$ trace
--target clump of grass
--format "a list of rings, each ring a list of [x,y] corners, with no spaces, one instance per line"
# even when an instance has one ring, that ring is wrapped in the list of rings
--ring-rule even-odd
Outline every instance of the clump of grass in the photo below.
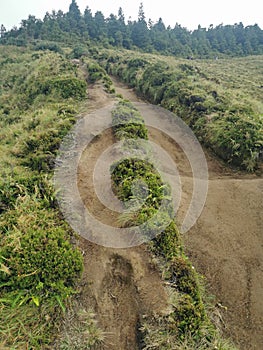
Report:
[[[144,121],[139,112],[129,101],[121,100],[118,104],[116,108],[112,112],[112,118],[113,130],[117,139],[121,140],[126,139],[141,139],[148,140],[148,132],[145,126]]]
[[[115,89],[113,85],[113,83],[111,79],[104,68],[101,67],[96,61],[86,57],[82,57],[82,60],[85,64],[86,69],[87,73],[87,81],[91,84],[93,84],[97,82],[102,82],[106,92],[111,94],[115,94]]]
[[[62,315],[62,310],[52,303],[44,303],[41,307],[37,307],[34,303],[24,304],[20,307],[18,303],[9,304],[1,300],[0,303],[0,348],[8,350],[17,350],[29,348],[39,350],[44,348],[48,349],[54,334],[58,329],[57,324]]]
[[[71,304],[66,313],[63,317],[63,328],[60,332],[60,338],[55,340],[54,348],[58,350],[69,350],[76,349],[80,350],[93,349],[99,348],[100,346],[104,344],[105,336],[99,327],[95,318],[95,314],[90,310],[87,310],[83,307],[75,303]]]

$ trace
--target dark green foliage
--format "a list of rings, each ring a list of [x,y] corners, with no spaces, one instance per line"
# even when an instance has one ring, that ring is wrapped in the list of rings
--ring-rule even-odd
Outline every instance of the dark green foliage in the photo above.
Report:
[[[82,99],[86,97],[86,91],[87,87],[85,81],[81,80],[77,78],[68,78],[64,77],[66,78],[57,78],[47,81],[42,87],[42,91],[39,91],[40,94],[41,92],[45,94],[52,93],[56,93],[60,94],[62,98],[66,99],[71,98]]]
[[[103,77],[107,75],[106,71],[98,64],[94,62],[87,64],[88,80],[90,83],[94,83],[97,81],[102,80]]]
[[[106,92],[111,94],[115,93],[115,89],[114,89],[112,80],[111,79],[107,73],[104,68],[103,68],[94,60],[83,58],[84,61],[87,65],[87,76],[86,78],[89,83],[93,84],[97,82],[102,82]]]
[[[136,48],[148,52],[157,52],[184,57],[189,59],[198,58],[214,58],[228,56],[258,55],[263,53],[263,31],[257,24],[245,26],[241,22],[233,25],[219,25],[215,27],[211,25],[207,28],[203,28],[199,25],[197,29],[191,31],[176,23],[173,28],[165,26],[161,17],[155,24],[151,21],[147,22],[142,3],[140,7],[137,21],[130,21],[126,24],[122,9],[117,16],[112,14],[107,18],[99,10],[93,15],[88,6],[85,10],[83,15],[80,11],[77,2],[73,0],[70,5],[67,14],[60,11],[46,14],[43,20],[36,19],[36,17],[31,15],[26,20],[22,20],[20,28],[8,31],[4,30],[0,40],[1,44],[24,46],[28,45],[37,40],[40,50],[45,49],[60,52],[59,48],[47,43],[55,41],[73,45],[77,43],[81,45],[92,42],[101,44],[104,48],[109,46],[122,47],[126,49]],[[80,53],[76,50],[76,57],[80,57]],[[42,39],[43,44],[39,43]]]
[[[144,66],[148,64],[147,60],[140,58],[137,58],[129,60],[128,65],[129,68],[134,67],[136,68],[143,67],[141,68],[146,67]]]
[[[118,163],[113,165],[111,169],[111,176],[115,186],[118,197],[123,201],[130,201],[134,196],[133,192],[133,188],[135,180],[143,182],[140,188],[142,199],[145,194],[145,201],[143,206],[150,207],[157,209],[161,201],[164,196],[164,185],[159,174],[158,174],[153,165],[143,160],[131,158],[122,160]]]
[[[87,47],[88,46],[81,45],[77,45],[79,46],[75,46],[74,49],[73,49],[71,54],[73,58],[78,59],[82,57],[83,56],[87,56],[89,55],[89,51]]]
[[[204,307],[202,303],[198,303],[194,302],[191,296],[187,294],[181,294],[178,305],[175,308],[173,316],[177,327],[179,332],[179,337],[184,340],[187,335],[191,334],[192,339],[196,341],[201,339],[205,336],[202,332],[202,325],[206,319]]]
[[[184,339],[191,335],[191,337],[194,341],[198,341],[204,337],[203,328],[211,328],[211,335],[206,334],[208,337],[213,335],[214,329],[207,316],[201,294],[200,278],[193,267],[191,263],[184,254],[184,250],[180,233],[173,220],[165,231],[157,236],[153,241],[153,251],[164,260],[165,279],[169,282],[170,286],[176,290],[178,294],[178,299],[174,307],[173,313],[171,315],[175,323],[179,338]],[[176,332],[175,328],[172,332]]]
[[[182,257],[178,256],[172,260],[171,264],[169,269],[171,274],[170,279],[171,283],[174,283],[179,292],[189,294],[196,302],[200,302],[200,297],[198,291],[197,275],[192,265],[185,257],[181,256]]]
[[[66,237],[63,228],[55,227],[52,229],[28,229],[20,238],[20,243],[17,247],[12,235],[6,235],[2,240],[1,247],[1,260],[9,267],[10,275],[0,271],[0,279],[2,287],[7,292],[23,290],[27,290],[29,294],[33,296],[46,297],[54,295],[60,295],[64,298],[71,293],[74,280],[79,276],[82,269],[82,261],[81,256],[78,251],[73,249]]]
[[[130,103],[126,101],[121,101],[117,106],[112,112],[112,120],[113,128],[115,135],[118,139],[143,139],[148,140],[148,132],[145,126],[144,121],[137,109]]]
[[[166,259],[172,260],[173,258],[177,256],[181,256],[183,252],[183,248],[181,235],[174,221],[172,221],[168,227],[160,234],[155,237],[153,241],[153,247],[156,254],[162,256]]]
[[[165,201],[166,207],[161,211],[157,220],[159,225],[173,215],[173,211],[170,205],[170,187],[163,183],[159,173],[149,161],[133,158],[126,158],[112,165],[111,170],[111,177],[114,185],[114,189],[118,197],[126,204],[128,208],[134,210],[133,214],[123,222],[127,226],[139,225],[149,221],[154,215],[158,214],[158,210],[162,201]],[[138,110],[128,101],[123,100],[119,102],[118,106],[112,111],[112,120],[114,133],[117,138],[126,140],[125,143],[126,147],[142,147],[135,143],[130,144],[131,139],[147,139],[147,130],[144,124],[144,121]],[[151,227],[157,224],[149,223],[145,229],[149,234],[156,227]],[[143,145],[143,151],[146,156],[148,151]]]
[[[26,193],[26,187],[21,182],[19,183],[11,181],[6,181],[2,180],[0,186],[0,214],[4,211],[10,208],[14,208],[14,206],[18,197]]]
[[[44,51],[48,50],[61,54],[63,54],[63,50],[62,49],[57,43],[53,42],[49,42],[42,41],[40,42],[35,44],[34,48],[37,52],[37,50]]]
[[[20,178],[14,183],[9,183],[9,188],[13,188],[13,194],[16,200],[8,203],[8,209],[2,214],[0,222],[0,233],[1,237],[0,250],[0,264],[6,268],[0,270],[0,295],[7,303],[12,302],[22,304],[32,301],[37,305],[42,301],[58,298],[62,301],[73,292],[74,281],[79,277],[82,270],[82,258],[80,252],[69,243],[69,227],[60,219],[55,207],[54,192],[46,177],[40,177],[36,175],[32,178]]]
[[[220,118],[215,118],[212,123],[207,124],[207,134],[203,136],[208,145],[223,159],[231,163],[242,167],[252,172],[256,168],[263,145],[263,125],[262,118],[248,115],[246,117],[238,111],[234,114],[230,113]]]
[[[54,168],[55,158],[61,142],[63,138],[68,132],[72,126],[72,121],[65,120],[59,124],[59,130],[51,129],[51,128],[47,131],[38,132],[36,131],[31,133],[31,134],[21,147],[21,148],[16,154],[17,157],[21,158],[22,164],[30,168],[35,171],[42,172],[48,172]]]

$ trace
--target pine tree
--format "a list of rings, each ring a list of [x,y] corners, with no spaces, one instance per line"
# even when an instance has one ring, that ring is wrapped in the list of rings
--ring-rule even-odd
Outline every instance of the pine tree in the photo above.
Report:
[[[138,20],[140,22],[145,22],[146,17],[145,16],[143,3],[141,2],[139,7]]]
[[[72,0],[71,5],[70,3],[68,14],[67,12],[67,17],[69,24],[71,33],[72,32],[76,32],[79,34],[81,34],[81,32],[85,31],[85,24],[78,6],[76,2],[76,0]]]
[[[81,13],[78,6],[76,2],[76,0],[72,0],[72,1],[69,7],[68,17],[71,19],[74,19],[76,21],[80,21],[81,17]]]
[[[6,29],[4,25],[2,24],[1,23],[0,36],[1,38],[4,37],[5,33],[6,33]]]
[[[133,23],[132,30],[132,35],[131,33],[132,40],[134,44],[135,45],[140,48],[147,50],[149,49],[150,42],[150,38],[149,31],[145,18],[143,3],[140,3],[139,11],[138,16],[138,21]]]
[[[122,8],[120,7],[118,11],[118,18],[119,22],[122,22],[120,23],[125,24],[125,18]]]

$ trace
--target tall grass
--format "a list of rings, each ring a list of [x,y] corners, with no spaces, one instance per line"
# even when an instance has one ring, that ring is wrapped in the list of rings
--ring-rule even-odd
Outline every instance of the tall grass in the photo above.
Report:
[[[40,349],[48,347],[59,324],[59,319],[70,297],[74,292],[75,284],[82,271],[82,256],[79,250],[70,243],[72,232],[62,218],[56,207],[56,200],[51,180],[55,157],[61,140],[75,121],[75,117],[81,105],[81,100],[85,99],[87,85],[82,73],[67,59],[62,54],[48,51],[37,52],[22,48],[10,47],[1,47],[0,58],[1,73],[0,80],[0,148],[1,152],[0,165],[1,170],[0,191],[0,317],[0,347],[11,349]]]

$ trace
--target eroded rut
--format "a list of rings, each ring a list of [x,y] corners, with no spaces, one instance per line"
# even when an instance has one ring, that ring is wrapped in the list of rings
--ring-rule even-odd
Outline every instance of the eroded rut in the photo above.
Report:
[[[231,337],[241,349],[261,350],[263,342],[262,326],[263,322],[263,278],[262,195],[263,177],[235,172],[227,168],[210,154],[206,153],[209,171],[209,189],[206,204],[203,212],[196,224],[184,237],[187,250],[197,270],[205,275],[209,289],[217,298],[225,324],[225,334]],[[105,349],[114,350],[138,349],[138,329],[140,317],[146,315],[167,313],[167,294],[159,272],[152,260],[146,246],[141,246],[129,249],[112,249],[99,246],[83,239],[81,243],[85,261],[85,269],[82,281],[82,290],[81,294],[82,304],[92,306],[97,314],[99,325],[105,333]],[[79,168],[79,190],[87,207],[93,207],[93,214],[111,224],[116,224],[116,216],[108,211],[98,200],[92,185],[92,165],[103,150],[115,141],[109,131],[90,146],[83,154]],[[192,189],[189,163],[176,144],[162,133],[151,128],[149,137],[169,152],[174,161],[176,161],[182,178],[183,194],[183,202],[180,209],[183,214],[188,204]],[[96,86],[90,93],[91,103],[90,110],[98,109],[114,101]],[[114,80],[117,92],[134,102],[139,101],[131,90]],[[147,114],[147,104],[145,108]]]

